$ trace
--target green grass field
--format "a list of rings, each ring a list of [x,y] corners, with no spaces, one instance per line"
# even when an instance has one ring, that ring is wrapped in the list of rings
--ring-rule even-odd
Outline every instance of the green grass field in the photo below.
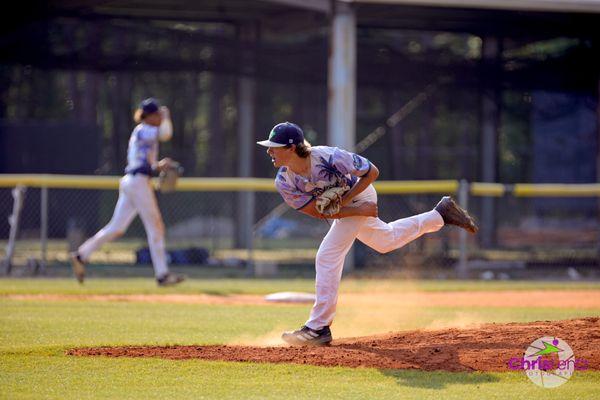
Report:
[[[180,399],[223,398],[241,399],[324,398],[362,399],[369,398],[428,399],[499,399],[531,397],[549,399],[596,399],[600,390],[600,372],[580,372],[560,388],[552,389],[538,388],[520,373],[460,373],[395,370],[332,368],[279,364],[232,363],[192,360],[87,358],[66,356],[64,350],[78,346],[197,344],[231,343],[263,337],[280,330],[299,326],[307,316],[310,305],[224,305],[75,301],[16,300],[6,296],[13,294],[156,294],[160,293],[261,294],[286,290],[312,290],[312,280],[192,280],[177,288],[158,289],[151,279],[97,279],[80,286],[71,280],[57,279],[1,279],[0,287],[0,398],[13,399],[153,399],[157,398]],[[466,314],[478,321],[522,321],[547,320],[600,315],[600,309],[481,307],[424,307],[409,318],[393,319],[393,330],[411,329],[429,326],[434,321],[451,320]],[[403,281],[347,280],[342,285],[342,292],[367,292],[376,290],[411,291],[564,290],[589,290],[592,297],[600,294],[600,283],[571,283],[430,281],[410,282]],[[366,310],[346,308],[339,310],[336,326],[351,324],[355,316]],[[402,305],[389,305],[391,312]],[[371,326],[372,333],[378,332],[378,326]]]

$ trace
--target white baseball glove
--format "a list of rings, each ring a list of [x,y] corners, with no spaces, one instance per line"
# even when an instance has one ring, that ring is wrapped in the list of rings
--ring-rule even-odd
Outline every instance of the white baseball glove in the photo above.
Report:
[[[342,187],[333,187],[324,191],[321,195],[317,197],[316,202],[316,208],[319,213],[323,215],[333,215],[339,213],[341,207],[342,197],[347,189]]]

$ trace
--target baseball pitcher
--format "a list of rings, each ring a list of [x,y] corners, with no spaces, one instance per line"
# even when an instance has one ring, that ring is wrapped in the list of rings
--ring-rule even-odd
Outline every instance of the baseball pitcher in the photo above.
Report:
[[[158,153],[159,141],[168,141],[172,136],[172,124],[168,107],[161,107],[157,100],[149,98],[142,102],[134,115],[134,119],[137,124],[132,133],[129,142],[127,156],[127,165],[124,176],[120,179],[118,200],[111,221],[103,228],[79,247],[77,251],[71,254],[71,261],[74,273],[79,282],[83,283],[85,275],[85,264],[94,252],[107,242],[115,239],[124,233],[138,213],[145,228],[155,274],[159,286],[167,286],[177,284],[185,279],[169,272],[166,259],[164,233],[164,225],[151,182],[150,177],[173,167],[173,161],[167,158],[158,161]]]
[[[335,315],[339,286],[345,257],[356,238],[380,253],[387,253],[403,246],[425,234],[439,231],[445,224],[458,226],[472,233],[478,229],[472,218],[449,197],[443,197],[433,210],[417,215],[387,223],[378,218],[377,195],[372,183],[380,175],[377,167],[364,157],[335,147],[319,146],[312,147],[304,138],[301,128],[289,121],[275,125],[267,139],[256,143],[265,147],[275,167],[279,168],[275,181],[276,188],[288,205],[309,216],[321,219],[326,218],[334,221],[319,247],[316,258],[316,299],[307,322],[298,330],[283,333],[282,339],[291,345],[326,345],[332,341],[330,327]]]

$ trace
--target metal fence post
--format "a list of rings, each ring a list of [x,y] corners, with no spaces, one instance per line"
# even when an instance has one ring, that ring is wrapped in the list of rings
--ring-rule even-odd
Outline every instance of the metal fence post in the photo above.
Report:
[[[247,196],[247,200],[246,204],[247,208],[244,212],[246,213],[246,223],[243,228],[246,230],[242,233],[245,235],[245,239],[247,250],[247,259],[246,272],[247,276],[255,276],[254,249],[254,232],[253,228],[255,221],[255,194],[254,190],[249,192],[243,192]]]
[[[463,228],[459,232],[459,258],[458,263],[456,269],[457,277],[462,279],[467,278],[468,272],[468,264],[467,266],[468,258],[467,237],[467,233]],[[459,184],[458,200],[461,207],[465,209],[469,208],[468,207],[469,191],[469,184],[466,180],[462,179]]]
[[[14,255],[20,222],[23,203],[27,188],[21,185],[17,185],[12,191],[13,203],[13,209],[11,214],[8,219],[10,227],[9,238],[6,248],[6,255],[3,261],[5,274],[8,275],[12,272],[12,259]]]
[[[48,234],[48,188],[45,186],[41,188],[40,222],[41,221],[40,231],[41,251],[41,259],[39,267],[41,272],[45,271],[47,260]]]
[[[333,13],[330,28],[330,45],[328,63],[328,90],[327,121],[327,144],[353,151],[356,141],[356,82],[357,22],[355,8],[351,5],[336,0],[333,4]],[[355,267],[354,249],[352,247],[346,256],[344,263],[344,274],[353,271]]]

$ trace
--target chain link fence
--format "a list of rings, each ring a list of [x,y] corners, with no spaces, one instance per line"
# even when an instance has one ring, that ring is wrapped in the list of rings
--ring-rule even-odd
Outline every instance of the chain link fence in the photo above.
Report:
[[[600,216],[597,198],[583,197],[518,197],[510,194],[492,200],[494,220],[494,225],[490,231],[490,243],[485,246],[478,242],[473,242],[469,250],[469,269],[471,273],[486,278],[508,278],[524,276],[535,273],[541,278],[566,278],[575,280],[590,277],[597,277],[600,265]],[[481,216],[486,197],[470,197],[469,208],[475,216]]]
[[[357,241],[354,247],[354,273],[372,276],[397,275],[408,277],[505,279],[522,278],[535,273],[550,278],[582,279],[598,275],[598,252],[600,240],[600,228],[597,198],[562,198],[516,197],[509,193],[492,199],[494,217],[491,229],[491,242],[483,245],[481,235],[467,235],[453,227],[423,237],[399,250],[382,255]],[[251,241],[244,244],[242,214],[249,211],[238,207],[240,192],[228,191],[183,191],[169,194],[156,193],[166,228],[167,247],[172,265],[193,268],[209,268],[261,275],[276,275],[286,271],[302,275],[313,274],[314,258],[319,244],[329,228],[329,222],[310,218],[285,206],[276,192],[253,192],[254,208]],[[67,270],[69,253],[110,221],[119,193],[114,189],[42,189],[33,187],[25,189],[11,265],[4,263],[4,270],[14,275],[40,273],[52,275],[55,270]],[[102,247],[92,258],[91,263],[97,265],[127,267],[125,271],[150,263],[145,232],[140,220],[136,218],[123,237]],[[379,217],[387,222],[430,210],[439,200],[439,194],[383,194],[379,193]],[[13,188],[0,188],[0,259],[6,260],[10,233],[9,217],[14,206]],[[492,198],[470,195],[467,200],[469,210],[481,224],[483,204]]]

